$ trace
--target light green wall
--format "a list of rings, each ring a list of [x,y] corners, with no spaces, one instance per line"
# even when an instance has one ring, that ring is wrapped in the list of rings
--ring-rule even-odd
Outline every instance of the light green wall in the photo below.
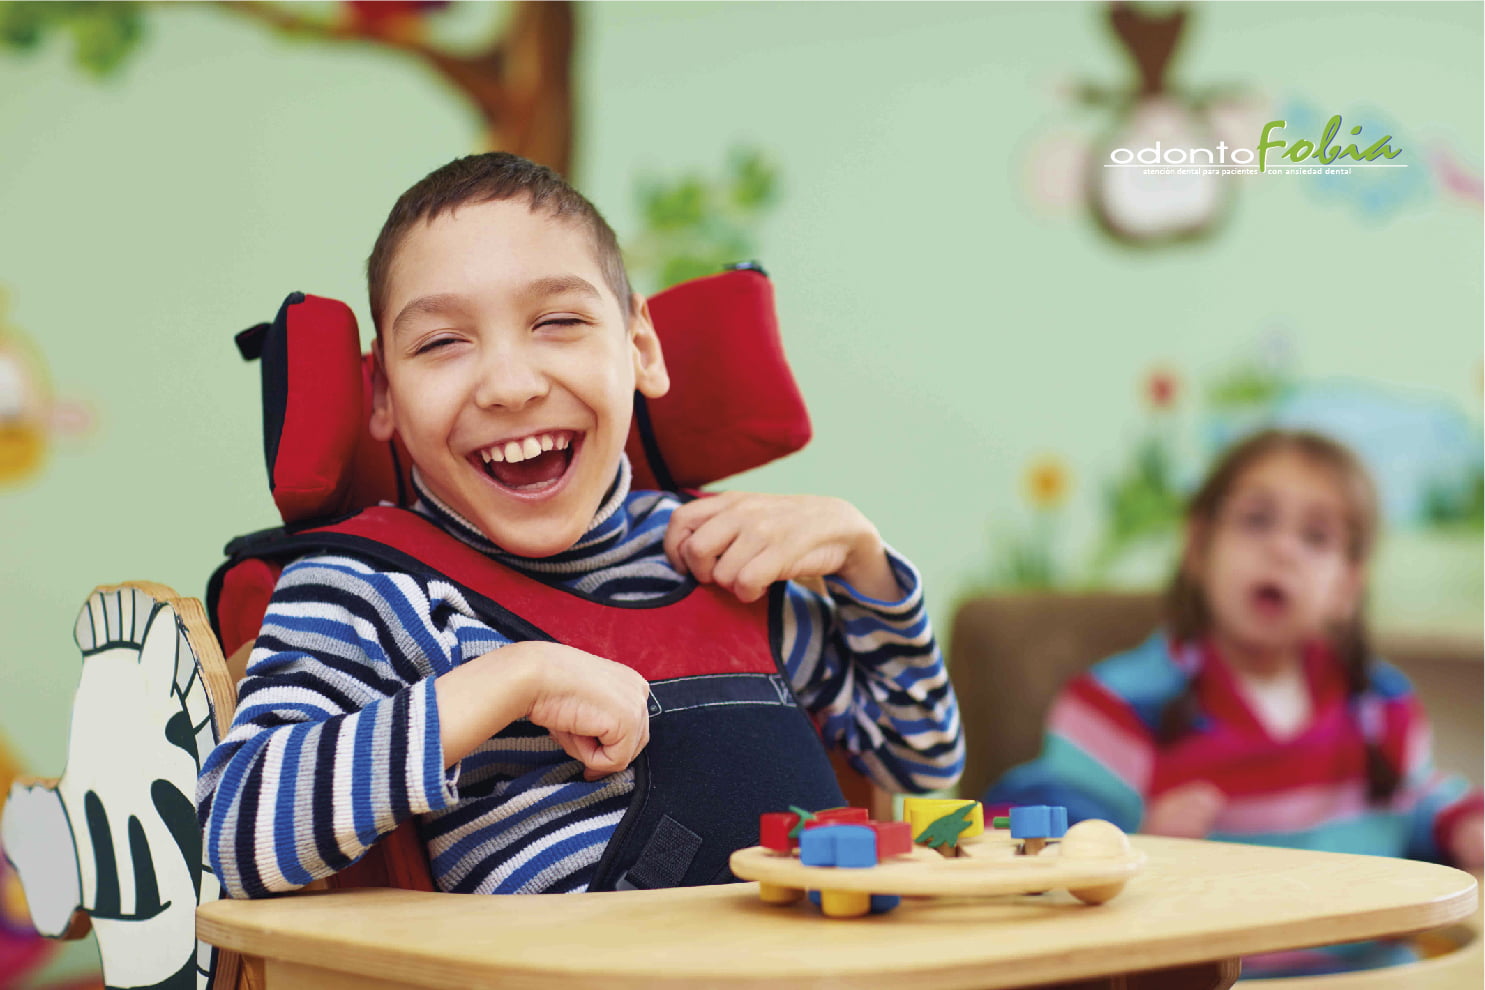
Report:
[[[747,142],[769,150],[782,170],[785,197],[762,231],[762,255],[775,278],[787,347],[813,411],[817,439],[805,453],[744,480],[764,490],[833,492],[855,501],[922,570],[942,629],[956,593],[987,567],[989,526],[1021,519],[1020,472],[1041,451],[1057,451],[1079,474],[1067,521],[1075,539],[1092,531],[1096,478],[1109,473],[1144,422],[1137,382],[1157,362],[1198,380],[1247,352],[1268,322],[1292,327],[1303,372],[1372,380],[1480,406],[1482,236],[1479,208],[1434,195],[1383,225],[1305,197],[1297,179],[1245,184],[1231,226],[1214,243],[1188,251],[1137,255],[1110,247],[1080,215],[1046,217],[1027,203],[1022,170],[1038,135],[1099,120],[1057,93],[1064,80],[1122,83],[1126,71],[1092,4],[604,4],[581,9],[579,182],[624,234],[634,229],[633,182],[640,172],[716,171],[728,147]],[[0,497],[0,726],[31,769],[59,772],[78,659],[69,639],[74,613],[94,584],[148,577],[198,595],[228,536],[273,522],[260,465],[257,370],[236,360],[230,334],[270,314],[292,288],[350,299],[365,322],[360,267],[385,210],[406,184],[477,143],[474,117],[417,64],[359,48],[286,43],[216,10],[152,8],[147,41],[117,79],[98,85],[75,71],[59,42],[28,58],[0,52],[0,283],[10,296],[8,319],[41,346],[60,394],[92,403],[101,424],[90,440],[58,443],[42,476]],[[1238,82],[1273,102],[1298,95],[1330,113],[1376,107],[1428,142],[1449,142],[1477,174],[1482,164],[1481,6],[1470,3],[1200,4],[1176,77],[1199,84]]]
[[[1034,458],[1051,451],[1073,466],[1075,490],[1063,520],[1069,545],[1089,544],[1098,521],[1099,486],[1123,464],[1146,423],[1138,385],[1154,364],[1177,368],[1188,392],[1253,351],[1275,325],[1291,330],[1296,370],[1308,377],[1358,379],[1452,402],[1476,416],[1480,401],[1481,211],[1434,193],[1381,224],[1342,204],[1316,203],[1298,177],[1243,180],[1230,226],[1213,242],[1188,251],[1138,253],[1112,248],[1081,215],[1049,217],[1027,199],[1025,175],[1042,138],[1055,133],[1101,134],[1110,117],[1076,108],[1061,93],[1071,82],[1123,83],[1127,69],[1095,6],[1082,4],[804,5],[788,12],[767,4],[681,8],[619,4],[592,10],[596,48],[587,76],[583,181],[622,231],[632,224],[630,177],[644,169],[713,169],[730,142],[755,142],[778,155],[786,201],[766,228],[763,253],[776,280],[789,352],[815,416],[818,439],[809,452],[743,479],[761,488],[837,492],[857,501],[924,570],[943,627],[954,596],[989,568],[991,527],[1025,527],[1021,473]],[[1380,110],[1429,147],[1451,144],[1478,174],[1481,163],[1481,10],[1470,4],[1198,4],[1175,77],[1195,87],[1238,84],[1265,112],[1297,98],[1357,122],[1367,107]],[[1408,546],[1383,559],[1388,586],[1376,606],[1384,623],[1479,629],[1480,553]],[[1413,592],[1408,568],[1434,566],[1449,553],[1464,590],[1439,605],[1436,585]],[[1189,410],[1176,417],[1188,442],[1197,427]],[[705,30],[726,43],[697,44]]]
[[[1137,382],[1157,362],[1200,376],[1245,352],[1268,320],[1294,327],[1305,371],[1371,379],[1479,405],[1480,211],[1436,196],[1385,225],[1304,198],[1296,181],[1246,185],[1233,224],[1216,242],[1188,252],[1141,255],[1114,249],[1077,216],[1044,218],[1026,204],[1020,169],[1036,135],[1089,118],[1055,93],[1060,80],[1121,81],[1123,68],[1089,5],[601,5],[582,10],[579,177],[622,232],[634,228],[633,178],[644,171],[716,170],[727,148],[744,141],[770,150],[784,175],[785,199],[763,231],[763,255],[775,277],[788,348],[813,410],[818,436],[808,452],[745,479],[760,488],[836,492],[854,500],[923,568],[943,622],[950,597],[986,563],[988,525],[1020,513],[1019,472],[1039,451],[1057,451],[1089,479],[1109,469],[1142,423]],[[146,576],[198,592],[227,535],[273,521],[262,485],[256,371],[235,359],[230,333],[272,313],[283,292],[296,287],[361,302],[360,264],[390,199],[430,166],[474,147],[473,117],[418,66],[372,51],[283,42],[214,10],[152,10],[149,38],[118,79],[99,85],[74,72],[60,43],[31,58],[0,56],[0,281],[10,296],[8,319],[41,346],[60,394],[92,403],[101,426],[87,441],[60,441],[40,478],[0,494],[4,725],[29,763],[47,767],[59,757],[74,662],[66,630],[92,584]],[[1178,75],[1200,83],[1236,81],[1277,98],[1294,92],[1330,108],[1375,104],[1422,136],[1450,141],[1478,169],[1481,139],[1480,9],[1474,4],[1203,4]]]

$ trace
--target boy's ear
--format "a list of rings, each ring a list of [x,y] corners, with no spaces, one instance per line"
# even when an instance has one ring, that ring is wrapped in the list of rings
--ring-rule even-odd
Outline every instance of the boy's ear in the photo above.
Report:
[[[395,427],[388,384],[385,372],[383,352],[380,339],[373,342],[373,356],[371,380],[372,390],[372,408],[369,425],[371,435],[377,442],[389,442],[394,435]]]
[[[630,343],[634,350],[635,386],[640,393],[649,398],[657,398],[666,394],[670,387],[670,380],[659,338],[653,325],[645,298],[638,293],[633,293],[630,302]]]

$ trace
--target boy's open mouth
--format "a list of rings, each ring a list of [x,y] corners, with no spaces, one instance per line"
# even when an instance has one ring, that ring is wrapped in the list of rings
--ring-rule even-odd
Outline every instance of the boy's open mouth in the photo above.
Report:
[[[472,456],[490,478],[503,488],[522,494],[536,494],[556,486],[562,480],[571,464],[582,434],[566,430],[555,430],[504,441],[479,450]]]

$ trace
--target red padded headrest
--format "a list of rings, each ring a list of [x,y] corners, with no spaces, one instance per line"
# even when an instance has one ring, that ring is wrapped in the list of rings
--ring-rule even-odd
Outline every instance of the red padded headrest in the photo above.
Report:
[[[745,268],[691,281],[657,294],[648,302],[671,376],[671,392],[657,400],[639,399],[627,447],[637,488],[696,488],[771,461],[802,447],[811,436],[807,412],[784,356],[777,325],[771,283],[761,271]],[[381,444],[370,437],[370,356],[361,354],[356,320],[344,302],[296,293],[287,298],[276,319],[239,338],[245,353],[261,352],[263,385],[265,453],[273,496],[285,523],[345,514],[381,501],[410,504],[409,461],[399,442]]]
[[[649,300],[650,313],[659,336],[672,384],[667,395],[644,402],[657,451],[645,448],[644,409],[638,410],[626,448],[634,469],[634,485],[640,488],[697,488],[772,461],[802,448],[812,436],[808,413],[785,357],[779,333],[772,284],[760,270],[733,270],[687,282],[661,292]]]

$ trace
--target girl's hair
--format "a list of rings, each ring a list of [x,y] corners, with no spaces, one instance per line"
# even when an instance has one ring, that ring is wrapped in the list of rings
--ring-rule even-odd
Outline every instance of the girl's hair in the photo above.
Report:
[[[1293,453],[1331,472],[1347,505],[1347,553],[1354,564],[1364,564],[1374,548],[1378,529],[1378,501],[1375,488],[1364,466],[1349,449],[1328,437],[1302,430],[1265,429],[1228,449],[1188,503],[1186,513],[1189,539],[1208,540],[1217,517],[1236,482],[1248,470],[1266,458],[1281,453]],[[1165,595],[1165,617],[1171,641],[1180,644],[1199,642],[1211,631],[1211,619],[1204,588],[1188,567],[1184,552]],[[1354,705],[1367,688],[1371,672],[1371,650],[1363,606],[1359,604],[1348,621],[1331,630],[1331,643],[1345,671],[1350,696]],[[1383,756],[1378,739],[1370,737],[1375,728],[1363,725],[1366,734],[1368,790],[1372,802],[1388,801],[1400,783],[1399,771]],[[1191,731],[1197,715],[1193,684],[1165,706],[1157,732],[1161,744],[1170,744]]]

